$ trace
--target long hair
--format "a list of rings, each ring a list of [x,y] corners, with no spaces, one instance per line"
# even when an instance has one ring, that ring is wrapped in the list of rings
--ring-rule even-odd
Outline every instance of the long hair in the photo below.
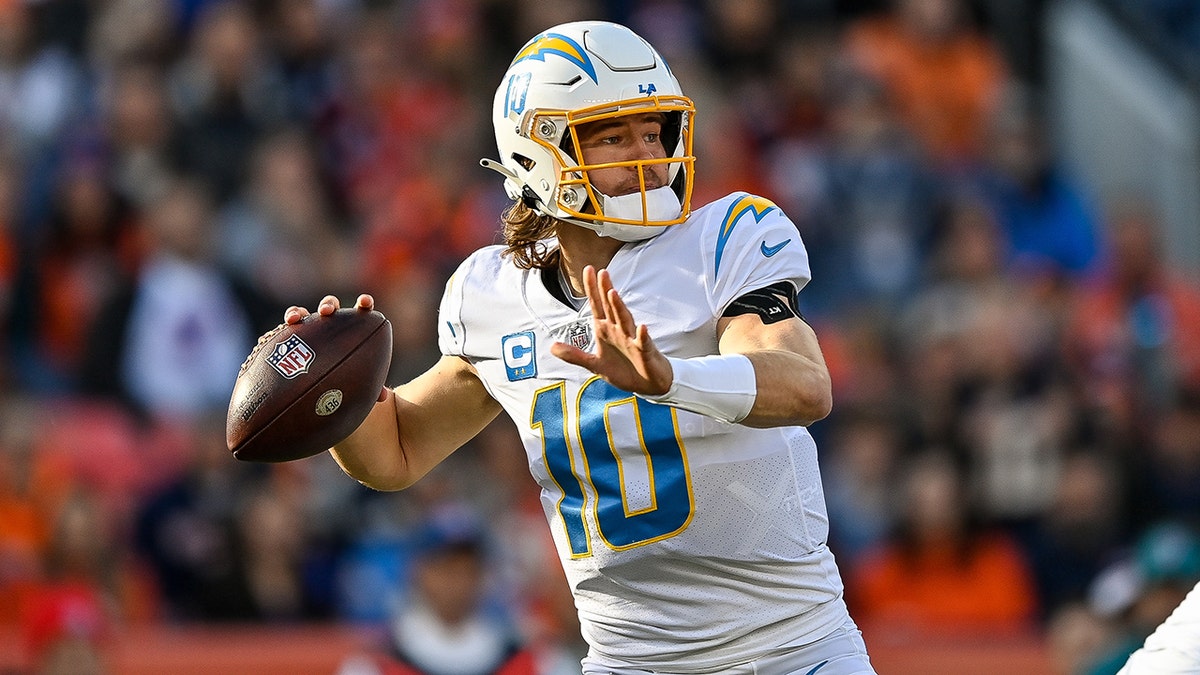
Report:
[[[548,246],[546,240],[555,234],[558,220],[552,217],[539,213],[525,204],[523,200],[518,200],[504,210],[501,216],[503,234],[506,247],[503,255],[512,256],[514,264],[520,269],[555,269],[559,263],[559,248]]]

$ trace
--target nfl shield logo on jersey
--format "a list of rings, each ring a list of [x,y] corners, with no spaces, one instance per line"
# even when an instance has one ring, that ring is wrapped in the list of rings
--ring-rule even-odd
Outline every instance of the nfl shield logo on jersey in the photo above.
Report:
[[[568,326],[565,338],[565,342],[581,350],[587,350],[591,344],[592,340],[590,321],[579,321]]]
[[[315,357],[315,352],[301,339],[297,335],[293,335],[277,345],[267,360],[274,369],[287,379],[292,379],[308,371]]]

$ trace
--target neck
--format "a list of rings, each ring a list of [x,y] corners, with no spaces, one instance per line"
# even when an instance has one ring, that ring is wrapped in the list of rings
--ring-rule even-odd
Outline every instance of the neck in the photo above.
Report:
[[[584,296],[583,280],[583,268],[591,264],[596,270],[605,269],[625,242],[609,237],[603,237],[591,230],[572,223],[560,222],[556,232],[560,248],[560,268],[575,294],[579,296]]]

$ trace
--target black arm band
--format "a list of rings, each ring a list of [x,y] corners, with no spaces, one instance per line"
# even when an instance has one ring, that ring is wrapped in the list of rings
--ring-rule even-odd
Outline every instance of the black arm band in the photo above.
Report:
[[[794,285],[788,281],[781,281],[747,293],[734,300],[727,308],[722,316],[729,317],[747,314],[757,314],[765,325],[793,317],[804,319],[796,305],[797,292]]]

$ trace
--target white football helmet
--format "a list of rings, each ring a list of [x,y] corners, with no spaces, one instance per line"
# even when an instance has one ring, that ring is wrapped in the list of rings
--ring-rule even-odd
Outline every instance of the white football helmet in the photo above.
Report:
[[[517,53],[496,93],[492,110],[500,162],[486,159],[480,163],[505,175],[505,191],[514,200],[520,199],[539,213],[575,223],[623,241],[636,241],[655,236],[667,226],[684,222],[690,213],[694,161],[692,139],[694,107],[657,51],[629,28],[608,22],[586,21],[558,25],[532,39]],[[668,157],[588,165],[580,163],[581,153],[577,132],[579,125],[620,116],[659,111],[667,117],[660,134]],[[614,167],[637,167],[641,185],[640,193],[613,197],[600,193],[589,180],[589,171]],[[668,186],[646,190],[645,166],[668,163]]]

